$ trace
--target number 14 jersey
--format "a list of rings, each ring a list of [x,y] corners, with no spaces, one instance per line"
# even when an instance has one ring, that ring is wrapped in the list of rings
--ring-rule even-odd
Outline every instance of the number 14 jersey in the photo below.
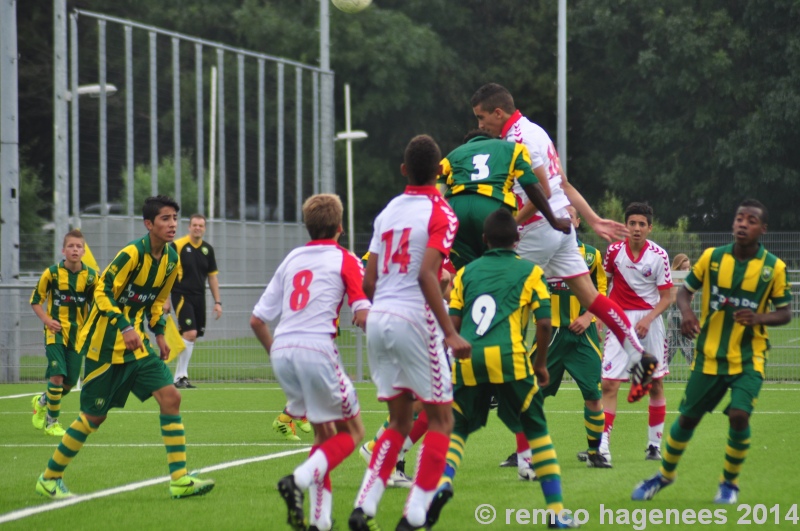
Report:
[[[373,234],[368,251],[378,259],[378,278],[373,299],[373,308],[391,309],[399,304],[406,308],[423,310],[426,304],[418,282],[421,263],[426,249],[430,247],[438,250],[444,257],[448,258],[458,227],[458,221],[454,212],[434,186],[415,186],[409,185],[402,194],[393,199],[375,220]]]
[[[292,334],[336,334],[338,315],[346,292],[352,311],[370,308],[370,304],[362,289],[363,267],[357,257],[333,240],[314,240],[304,246],[291,251],[281,264],[253,310],[253,315],[265,322],[282,317],[275,330],[275,337]]]

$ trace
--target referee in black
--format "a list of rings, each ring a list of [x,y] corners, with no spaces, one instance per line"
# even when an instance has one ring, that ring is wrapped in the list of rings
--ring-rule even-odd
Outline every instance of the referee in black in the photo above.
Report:
[[[196,339],[204,335],[206,319],[205,286],[207,281],[215,301],[213,311],[216,320],[222,316],[222,302],[220,297],[217,266],[213,247],[203,240],[206,228],[206,217],[196,213],[190,217],[189,234],[176,240],[172,243],[176,248],[180,257],[180,272],[172,291],[172,301],[177,317],[178,327],[185,344],[185,350],[179,355],[174,376],[174,383],[177,388],[196,388],[188,379],[188,368]],[[166,303],[164,311],[170,310]]]

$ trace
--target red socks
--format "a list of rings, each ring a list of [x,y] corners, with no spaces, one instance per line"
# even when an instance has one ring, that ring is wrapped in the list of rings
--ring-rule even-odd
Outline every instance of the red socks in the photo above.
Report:
[[[446,456],[449,446],[450,438],[443,433],[431,431],[427,433],[424,440],[420,458],[420,463],[417,468],[418,472],[415,478],[415,485],[424,491],[430,492],[435,490],[444,471],[446,460]]]

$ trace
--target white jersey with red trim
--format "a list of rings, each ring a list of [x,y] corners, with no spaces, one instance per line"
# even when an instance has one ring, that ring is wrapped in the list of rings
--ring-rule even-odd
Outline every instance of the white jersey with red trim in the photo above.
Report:
[[[549,200],[552,212],[556,212],[570,204],[568,199],[561,186],[562,181],[560,160],[554,144],[545,130],[525,117],[517,110],[509,119],[504,126],[501,135],[507,141],[524,144],[528,150],[531,158],[531,167],[534,169],[540,166],[544,166],[551,192]],[[515,181],[513,190],[521,204],[527,203],[528,199],[521,186]],[[534,220],[541,219],[541,215],[537,213]]]
[[[458,221],[454,212],[434,186],[413,186],[409,185],[403,194],[394,198],[375,220],[373,234],[368,251],[378,259],[378,277],[373,300],[373,308],[390,308],[398,304],[415,309],[424,309],[425,301],[418,282],[418,277],[425,250],[430,247],[439,250],[444,257],[448,258],[458,227]]]
[[[673,286],[668,255],[664,248],[647,239],[637,259],[633,258],[627,239],[610,244],[607,250],[604,261],[604,266],[609,278],[609,298],[616,302],[625,310],[649,310],[654,308],[660,300],[659,290],[669,289]]]
[[[338,317],[345,293],[353,311],[370,308],[370,304],[362,288],[364,272],[361,262],[356,256],[333,240],[313,240],[305,246],[294,249],[282,262],[253,310],[253,315],[265,322],[281,318],[275,330],[274,337],[290,334],[336,334]]]

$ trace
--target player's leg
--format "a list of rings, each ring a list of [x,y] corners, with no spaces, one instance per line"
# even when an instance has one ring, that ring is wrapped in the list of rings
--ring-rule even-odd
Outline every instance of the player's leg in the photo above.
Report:
[[[212,479],[204,479],[188,474],[185,430],[180,411],[181,394],[172,383],[172,375],[166,364],[156,356],[152,355],[128,364],[131,371],[135,371],[130,377],[132,393],[143,402],[153,395],[160,408],[159,420],[163,442],[167,453],[167,461],[171,479],[169,488],[173,499],[205,494],[213,489],[215,484]]]
[[[731,403],[725,410],[729,419],[729,427],[723,471],[723,480],[715,497],[715,503],[734,504],[738,501],[738,478],[750,447],[750,438],[751,434],[749,419],[753,411],[753,406],[756,402],[763,382],[761,375],[750,367],[740,375],[729,377],[731,393]]]
[[[588,275],[584,275],[576,277],[565,279],[582,305],[601,320],[620,343],[627,356],[627,369],[630,369],[632,385],[628,400],[630,402],[639,401],[649,390],[653,375],[659,363],[659,359],[651,353],[645,351],[634,331],[634,327],[620,306],[607,297],[599,293]]]
[[[409,364],[422,362],[422,353],[427,352],[426,340],[412,323],[413,317],[409,320],[373,309],[368,316],[367,330],[369,366],[372,379],[376,386],[378,399],[388,404],[390,423],[375,445],[370,462],[357,495],[353,510],[347,522],[351,530],[368,530],[374,525],[377,508],[404,441],[412,426],[412,398],[407,390],[411,389],[411,382],[406,373]]]
[[[85,383],[80,395],[81,411],[77,419],[70,424],[53,455],[50,459],[45,470],[37,481],[36,492],[41,495],[55,499],[65,498],[73,496],[63,482],[63,476],[67,467],[79,452],[90,434],[95,432],[104,421],[111,406],[115,390],[123,386],[121,374],[125,366],[113,366],[86,359],[87,369]]]
[[[293,416],[288,411],[288,405],[283,410],[274,420],[272,424],[272,429],[277,433],[283,436],[289,441],[296,442],[302,440],[296,434]]]
[[[609,464],[611,463],[610,444],[610,437],[616,416],[617,403],[619,389],[623,380],[617,379],[608,379],[604,377],[602,380],[602,397],[601,402],[604,412],[604,423],[602,436],[598,451],[605,457]]]
[[[466,386],[460,381],[455,387],[453,394],[453,411],[454,423],[447,452],[445,470],[438,484],[436,491],[428,509],[425,523],[428,529],[432,528],[439,520],[442,509],[452,497],[454,492],[454,478],[464,456],[468,436],[486,425],[490,409],[489,402],[494,388],[489,384],[480,384],[473,386]]]
[[[645,460],[661,461],[661,445],[666,413],[666,399],[663,388],[663,379],[669,372],[668,352],[665,327],[663,319],[658,318],[651,322],[647,335],[641,340],[645,349],[659,358],[659,364],[653,375],[652,386],[649,392],[648,423],[648,441],[645,451]],[[633,322],[637,322],[649,312],[645,311],[630,312],[629,318]]]
[[[276,367],[276,373],[283,389],[296,388],[286,393],[291,399],[287,407],[295,416],[304,413],[312,423],[316,434],[309,458],[295,469],[292,474],[282,479],[279,485],[282,495],[291,497],[286,506],[294,507],[294,489],[309,490],[311,514],[310,521],[320,529],[330,529],[332,497],[330,473],[354,451],[364,437],[364,428],[360,418],[360,407],[352,382],[343,370],[338,352],[330,339],[320,340],[307,339],[290,342],[279,338],[273,345],[272,351],[276,364],[280,364],[280,370]],[[284,369],[291,368],[291,375]],[[302,502],[297,506],[302,509]]]
[[[413,410],[414,420],[410,431],[403,444],[403,446],[399,454],[395,469],[392,474],[387,485],[393,487],[410,488],[413,484],[413,479],[406,474],[405,465],[405,457],[408,451],[427,433],[428,427],[428,418],[422,402],[417,400],[413,404]]]
[[[191,385],[188,379],[188,366],[192,356],[196,338],[198,337],[198,324],[197,313],[194,304],[193,298],[186,296],[180,296],[176,305],[175,309],[179,331],[185,344],[185,348],[177,358],[174,379],[175,386],[179,388],[190,388]]]
[[[666,413],[666,397],[664,393],[663,378],[658,378],[653,380],[653,384],[649,392],[648,421],[648,442],[645,451],[645,460],[661,461],[661,445]]]
[[[712,411],[727,392],[727,384],[724,377],[713,375],[706,375],[694,370],[690,375],[684,394],[684,398],[680,406],[680,416],[672,425],[665,442],[662,446],[662,457],[660,469],[655,475],[639,483],[635,488],[631,496],[633,500],[650,500],[662,489],[675,481],[677,473],[676,469],[685,450],[694,433],[695,428],[700,422],[705,413]]]
[[[531,377],[527,379],[503,384],[497,387],[502,388],[500,402],[507,401],[520,411],[520,418],[524,432],[529,441],[532,452],[531,464],[538,478],[544,496],[549,519],[548,528],[570,528],[577,527],[568,516],[563,515],[564,507],[561,480],[561,472],[555,449],[548,430],[543,408],[544,396]]]
[[[580,336],[569,332],[565,332],[572,339],[569,353],[565,358],[565,368],[575,381],[580,389],[584,403],[584,424],[587,442],[587,451],[579,453],[579,460],[585,460],[590,468],[611,468],[611,463],[599,451],[601,440],[605,425],[605,412],[601,401],[602,395],[601,363],[602,357],[596,325],[592,323]],[[544,391],[546,397],[549,392],[549,386]]]
[[[44,405],[41,397],[37,397],[33,403],[34,409],[33,426],[43,428],[46,435],[61,437],[66,433],[59,422],[59,418],[62,398],[64,394],[64,379],[71,371],[75,373],[75,361],[69,357],[69,349],[64,345],[53,344],[45,346],[48,363],[46,374],[48,381],[47,390],[44,396]]]

